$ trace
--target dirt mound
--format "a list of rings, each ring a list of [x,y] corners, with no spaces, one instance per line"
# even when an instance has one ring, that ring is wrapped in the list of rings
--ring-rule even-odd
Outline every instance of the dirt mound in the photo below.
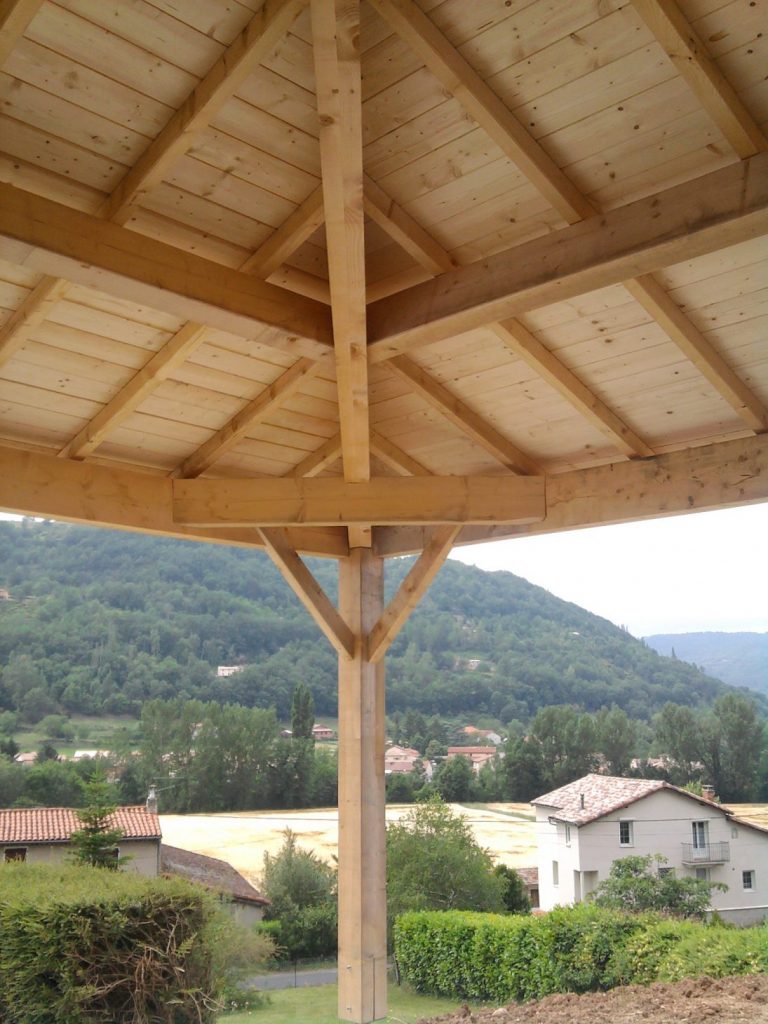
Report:
[[[674,983],[658,983],[648,986],[631,986],[598,993],[553,995],[539,1001],[521,1005],[513,1004],[504,1008],[471,1011],[467,1006],[453,1014],[430,1018],[429,1024],[562,1024],[681,1024],[685,1022],[716,1022],[720,1024],[768,1024],[768,978],[765,974],[719,979],[702,978]]]

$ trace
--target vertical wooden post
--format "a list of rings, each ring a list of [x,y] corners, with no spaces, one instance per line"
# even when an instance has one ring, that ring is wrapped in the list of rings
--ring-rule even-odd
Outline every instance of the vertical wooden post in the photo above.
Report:
[[[387,1012],[384,742],[384,664],[372,664],[367,658],[365,639],[383,612],[383,560],[364,548],[353,548],[349,557],[340,559],[339,580],[339,611],[356,637],[354,656],[339,655],[339,957],[338,1012],[340,1020],[366,1024],[386,1018]]]

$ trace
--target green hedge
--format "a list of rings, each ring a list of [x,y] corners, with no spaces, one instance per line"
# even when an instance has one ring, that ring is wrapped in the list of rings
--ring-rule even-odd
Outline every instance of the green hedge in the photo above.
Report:
[[[166,1024],[199,1023],[213,1019],[214,982],[207,930],[216,918],[215,902],[199,889],[179,880],[147,879],[137,875],[86,867],[9,865],[0,867],[0,1020],[12,1024],[141,1024],[151,1021]]]
[[[506,916],[459,912],[416,912],[403,915],[395,922],[395,953],[404,978],[420,991],[452,998],[471,998],[501,1002],[539,998],[555,992],[580,992],[609,988],[617,984],[643,983],[704,975],[719,976],[741,973],[758,973],[768,970],[768,928],[739,930],[722,926],[671,921],[652,914],[637,915],[585,905],[569,908],[560,908],[540,917]]]

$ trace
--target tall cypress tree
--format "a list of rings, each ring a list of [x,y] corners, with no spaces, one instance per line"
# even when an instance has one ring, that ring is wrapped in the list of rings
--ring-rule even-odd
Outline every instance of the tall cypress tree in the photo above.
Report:
[[[291,725],[293,739],[311,739],[313,727],[315,723],[314,708],[314,700],[311,692],[305,683],[300,683],[294,691],[292,702]]]

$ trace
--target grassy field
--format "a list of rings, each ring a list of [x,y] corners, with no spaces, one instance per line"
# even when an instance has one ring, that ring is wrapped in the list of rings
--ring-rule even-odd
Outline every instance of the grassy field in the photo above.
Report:
[[[123,716],[102,716],[96,717],[80,715],[72,715],[68,722],[74,729],[74,739],[50,738],[50,741],[60,754],[71,756],[77,749],[109,749],[114,735],[118,731],[126,729],[133,733],[138,724],[136,719]],[[48,738],[38,727],[32,726],[15,733],[14,738],[21,751],[37,751]]]
[[[262,1009],[225,1014],[219,1018],[220,1024],[338,1024],[337,1007],[337,985],[324,986],[271,992],[269,1005]],[[413,1024],[426,1017],[452,1012],[457,1009],[456,1001],[414,994],[405,988],[391,985],[388,993],[389,1007],[387,1021],[393,1024]]]

